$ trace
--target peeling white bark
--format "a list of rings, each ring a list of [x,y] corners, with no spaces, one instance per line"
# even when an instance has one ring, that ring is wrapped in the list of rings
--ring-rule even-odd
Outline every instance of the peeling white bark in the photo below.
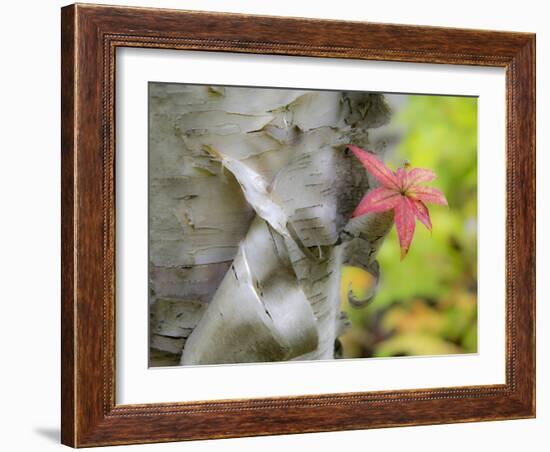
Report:
[[[263,219],[256,217],[231,266],[204,315],[188,340],[182,356],[182,364],[210,364],[289,360],[317,347],[318,339],[315,316],[307,299],[294,274],[283,242]]]
[[[325,359],[334,357],[334,343],[348,323],[340,311],[340,270],[343,264],[358,265],[377,275],[376,253],[392,222],[391,214],[373,215],[350,221],[351,212],[370,185],[364,169],[344,148],[349,141],[364,147],[369,143],[369,129],[383,125],[388,121],[390,112],[382,96],[376,94],[152,84],[150,90],[150,216],[151,302],[154,310],[161,297],[211,302],[183,346],[182,364],[271,361],[294,359]],[[151,346],[159,346],[158,331],[152,331]],[[369,300],[349,300],[358,305]]]

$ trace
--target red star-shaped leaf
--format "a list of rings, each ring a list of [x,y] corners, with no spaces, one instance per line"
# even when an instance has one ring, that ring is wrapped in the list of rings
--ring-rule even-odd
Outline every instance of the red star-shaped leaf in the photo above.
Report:
[[[416,168],[409,170],[400,167],[395,173],[373,154],[351,144],[349,148],[360,161],[369,173],[379,182],[380,186],[369,191],[360,202],[353,213],[353,217],[364,215],[368,213],[380,212],[394,210],[394,220],[401,248],[401,260],[405,257],[411,245],[415,230],[416,219],[420,220],[430,231],[432,226],[426,203],[448,205],[447,201],[443,193],[436,188],[419,185],[423,183],[430,182],[437,177],[435,173],[428,169]]]

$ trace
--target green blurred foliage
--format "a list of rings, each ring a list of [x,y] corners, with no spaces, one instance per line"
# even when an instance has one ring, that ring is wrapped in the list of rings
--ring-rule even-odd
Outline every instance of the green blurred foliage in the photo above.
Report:
[[[396,111],[392,123],[403,131],[403,137],[396,151],[387,157],[386,162],[393,170],[409,160],[412,167],[422,167],[434,170],[439,176],[432,184],[443,191],[449,203],[449,208],[429,205],[433,228],[432,234],[418,222],[410,251],[404,260],[400,262],[400,248],[394,227],[382,246],[378,258],[381,269],[380,287],[376,298],[367,308],[359,309],[343,305],[352,323],[352,328],[340,338],[344,358],[377,356],[428,355],[477,352],[477,98],[464,97],[411,95],[400,110]]]

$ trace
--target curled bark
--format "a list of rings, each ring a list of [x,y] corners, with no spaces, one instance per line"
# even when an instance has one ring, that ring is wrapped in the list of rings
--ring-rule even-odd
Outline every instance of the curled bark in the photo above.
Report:
[[[186,301],[196,293],[203,293],[207,308],[183,346],[182,364],[273,361],[295,359],[325,359],[334,357],[336,340],[348,323],[340,310],[340,273],[343,264],[359,266],[378,276],[376,254],[392,223],[391,214],[376,214],[350,220],[351,212],[372,184],[361,165],[345,149],[349,141],[364,146],[369,140],[369,129],[383,125],[389,120],[390,111],[381,95],[368,93],[308,92],[293,90],[202,87],[161,84],[152,88],[151,133],[152,164],[151,191],[151,302],[154,307],[162,293]],[[213,276],[224,274],[218,287],[204,291],[204,280],[188,277],[198,269]],[[351,304],[359,306],[369,301],[350,299]]]

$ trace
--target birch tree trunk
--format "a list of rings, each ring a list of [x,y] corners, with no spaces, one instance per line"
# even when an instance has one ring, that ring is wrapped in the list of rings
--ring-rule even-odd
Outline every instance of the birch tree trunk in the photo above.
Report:
[[[150,246],[150,365],[277,361],[295,359],[325,359],[335,357],[335,342],[348,323],[341,311],[340,271],[343,265],[359,266],[378,277],[379,269],[374,257],[392,223],[391,214],[373,214],[350,220],[351,214],[361,198],[375,184],[357,160],[345,150],[348,142],[383,153],[383,138],[373,143],[369,132],[389,122],[390,110],[381,94],[164,84],[150,84]],[[349,300],[359,306],[369,300]]]

